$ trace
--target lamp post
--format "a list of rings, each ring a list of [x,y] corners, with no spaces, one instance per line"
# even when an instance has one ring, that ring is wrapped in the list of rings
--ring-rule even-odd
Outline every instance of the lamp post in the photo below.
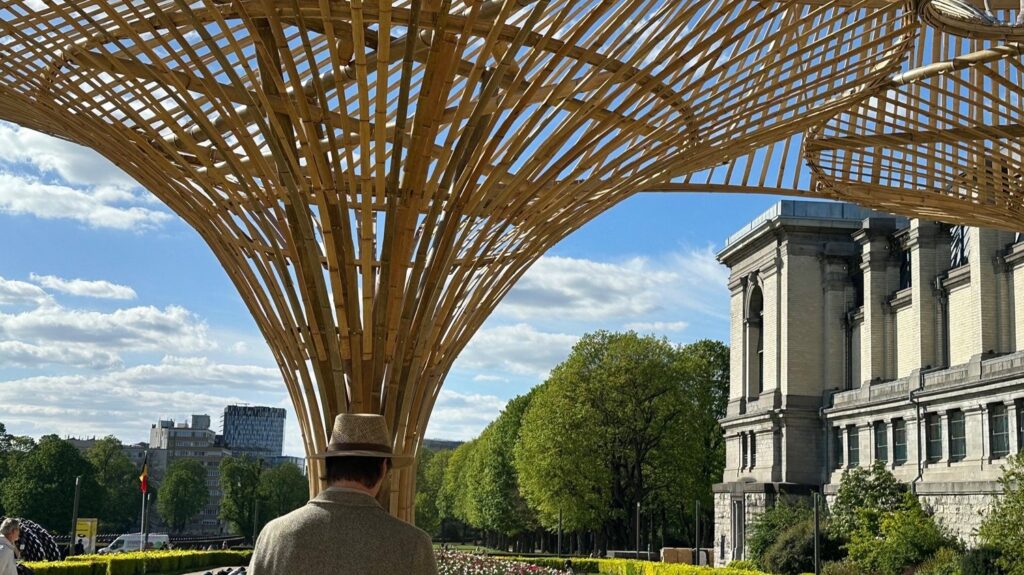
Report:
[[[636,508],[636,557],[639,561],[640,557],[641,535],[640,513],[641,505],[639,501],[637,501]]]
[[[73,504],[73,510],[71,528],[71,537],[69,541],[68,554],[70,556],[74,555],[74,544],[77,533],[77,524],[79,509],[80,495],[81,475],[75,477],[75,488]]]
[[[559,508],[558,530],[557,543],[557,556],[561,558],[562,548],[562,531],[563,527],[562,518],[562,510]]]

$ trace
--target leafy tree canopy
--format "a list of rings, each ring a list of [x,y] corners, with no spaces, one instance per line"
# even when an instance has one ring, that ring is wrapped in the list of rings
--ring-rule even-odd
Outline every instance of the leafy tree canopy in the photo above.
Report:
[[[138,476],[140,472],[125,454],[120,440],[112,435],[94,442],[96,443],[84,454],[95,470],[97,483],[104,493],[105,503],[99,517],[101,524],[100,529],[104,532],[125,532],[132,526],[141,503],[141,495]]]
[[[181,531],[207,504],[209,497],[206,471],[200,462],[192,459],[178,459],[170,465],[158,491],[158,510],[162,518],[176,531]]]
[[[38,444],[18,457],[9,474],[0,483],[0,500],[5,511],[10,515],[28,518],[56,533],[67,533],[71,527],[76,476],[81,476],[79,515],[83,517],[96,517],[104,506],[105,492],[97,483],[93,466],[68,442],[54,435],[41,437]]]

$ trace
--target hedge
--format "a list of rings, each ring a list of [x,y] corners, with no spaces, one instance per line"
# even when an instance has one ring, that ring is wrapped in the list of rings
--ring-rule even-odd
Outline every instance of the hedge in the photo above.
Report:
[[[763,572],[728,567],[718,568],[696,566],[685,564],[676,564],[620,559],[609,559],[569,558],[575,571],[579,573],[592,573],[608,575],[767,575]],[[566,559],[560,558],[538,558],[520,557],[510,559],[544,567],[560,569],[564,566]]]
[[[26,564],[38,575],[142,575],[144,566],[147,574],[152,575],[248,564],[251,551],[172,551],[161,551],[137,552],[109,555],[96,555],[74,556],[64,561],[54,562],[35,562]]]

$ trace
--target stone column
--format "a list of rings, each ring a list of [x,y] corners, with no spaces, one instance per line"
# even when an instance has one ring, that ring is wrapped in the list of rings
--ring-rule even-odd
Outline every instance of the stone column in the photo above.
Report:
[[[1013,233],[989,229],[969,228],[969,255],[971,300],[972,310],[971,317],[962,319],[966,322],[965,327],[973,328],[974,338],[974,354],[996,353],[1005,352],[1001,345],[1002,309],[1006,299],[999,288],[998,283],[1002,272],[998,257],[1002,251],[1013,238]],[[953,321],[960,321],[959,317]]]
[[[984,413],[981,407],[977,405],[972,406],[968,405],[963,407],[965,421],[966,451],[965,461],[980,461],[984,459],[985,439],[984,432],[986,428],[985,423],[983,419]]]
[[[861,268],[863,275],[864,302],[863,311],[864,320],[861,329],[861,379],[865,382],[887,378],[885,344],[886,318],[885,303],[896,287],[898,280],[898,265],[893,258],[889,248],[889,236],[896,230],[895,223],[890,219],[867,218],[862,229],[853,234],[853,238],[861,247]]]
[[[735,277],[730,280],[728,287],[730,291],[730,376],[729,399],[727,410],[729,416],[739,415],[746,412],[745,371],[746,364],[744,355],[746,348],[744,322],[744,316],[745,292],[747,284],[747,277]]]
[[[942,453],[940,459],[933,465],[940,466],[948,466],[950,459],[950,451],[949,432],[948,415],[948,411],[942,411],[938,413],[940,420],[940,433],[942,448]]]
[[[907,247],[911,255],[912,328],[917,332],[912,349],[900,349],[899,354],[910,354],[910,362],[914,369],[925,369],[941,366],[943,358],[938,354],[942,346],[937,342],[942,334],[937,328],[939,303],[936,299],[935,286],[935,278],[949,269],[950,257],[950,236],[944,225],[937,222],[912,219],[907,239]]]

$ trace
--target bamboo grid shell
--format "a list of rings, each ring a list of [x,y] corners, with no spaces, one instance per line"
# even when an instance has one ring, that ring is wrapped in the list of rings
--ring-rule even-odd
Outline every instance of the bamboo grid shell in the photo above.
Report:
[[[605,210],[640,191],[751,191],[847,198],[877,207],[950,220],[1014,227],[1020,219],[1019,173],[1020,101],[995,102],[1019,94],[1019,50],[991,39],[969,40],[921,25],[929,12],[912,0],[346,0],[0,0],[0,118],[96,149],[137,180],[195,228],[216,254],[258,323],[280,367],[300,422],[307,454],[323,451],[334,415],[347,411],[385,414],[398,452],[415,455],[447,372],[458,354],[516,280],[551,246]],[[413,518],[415,471],[397,471],[385,496],[393,514]],[[959,55],[965,47],[996,50],[997,56],[950,74],[911,70]],[[934,107],[949,89],[955,110],[945,117]],[[902,140],[889,134],[897,128],[913,134]],[[915,134],[943,131],[922,143]],[[977,78],[999,89],[986,93]]]

